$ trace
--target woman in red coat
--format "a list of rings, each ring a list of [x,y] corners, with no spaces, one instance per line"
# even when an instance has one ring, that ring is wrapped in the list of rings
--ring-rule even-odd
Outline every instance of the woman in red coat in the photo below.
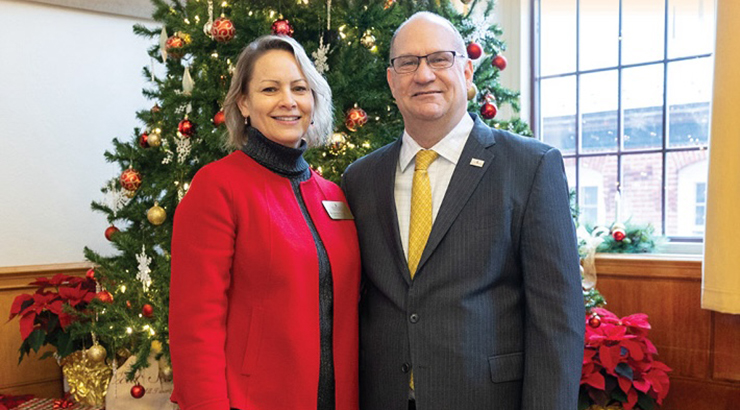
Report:
[[[240,56],[224,106],[231,144],[238,151],[201,169],[194,178],[190,189],[176,210],[173,236],[169,328],[175,390],[172,397],[183,410],[282,410],[358,410],[358,310],[360,263],[355,226],[340,188],[311,171],[302,155],[308,145],[328,135],[332,126],[331,90],[298,43],[288,37],[264,36],[247,46]]]

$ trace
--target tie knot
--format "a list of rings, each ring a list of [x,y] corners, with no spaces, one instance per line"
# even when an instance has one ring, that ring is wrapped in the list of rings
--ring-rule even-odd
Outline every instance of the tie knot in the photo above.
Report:
[[[438,157],[438,153],[432,150],[421,150],[417,152],[415,160],[415,170],[426,170],[433,161]]]

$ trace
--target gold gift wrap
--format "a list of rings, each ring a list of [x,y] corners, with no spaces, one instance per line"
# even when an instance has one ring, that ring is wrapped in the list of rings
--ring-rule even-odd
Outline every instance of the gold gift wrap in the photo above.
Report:
[[[112,369],[104,361],[100,362],[94,362],[89,360],[84,349],[70,354],[59,361],[64,375],[70,388],[70,393],[74,401],[85,405],[102,406],[105,402],[105,395],[112,376]]]

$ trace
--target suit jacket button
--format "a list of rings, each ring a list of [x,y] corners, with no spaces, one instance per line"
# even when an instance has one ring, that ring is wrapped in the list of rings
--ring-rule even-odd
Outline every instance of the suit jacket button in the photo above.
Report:
[[[409,318],[410,322],[415,324],[416,323],[419,321],[419,315],[415,313],[414,313],[409,316]]]
[[[402,372],[404,373],[408,373],[410,370],[410,365],[407,363],[403,363],[401,367]]]

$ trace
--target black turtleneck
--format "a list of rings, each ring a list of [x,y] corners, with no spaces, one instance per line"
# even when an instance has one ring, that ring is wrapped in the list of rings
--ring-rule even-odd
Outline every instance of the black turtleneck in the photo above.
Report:
[[[286,147],[267,138],[259,131],[252,127],[247,127],[247,142],[241,150],[261,165],[273,172],[289,180],[305,220],[312,234],[317,251],[319,266],[319,296],[320,352],[320,366],[317,410],[335,410],[335,384],[332,345],[333,317],[333,288],[331,268],[326,250],[306,207],[300,188],[300,183],[309,179],[311,175],[308,164],[302,156],[307,148],[306,141],[302,140],[298,148]]]

